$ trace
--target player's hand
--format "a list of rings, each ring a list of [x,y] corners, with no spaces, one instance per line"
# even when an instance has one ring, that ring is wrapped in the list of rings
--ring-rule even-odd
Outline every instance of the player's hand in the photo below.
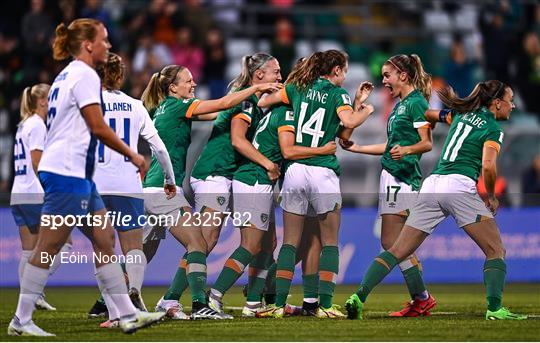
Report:
[[[146,173],[147,169],[148,171],[148,166],[144,157],[140,154],[134,154],[131,158],[131,163],[137,167],[139,172],[142,174]]]
[[[277,91],[284,87],[282,83],[265,83],[257,85],[257,91],[265,93],[272,93]]]
[[[270,180],[272,181],[276,181],[280,176],[280,169],[278,165],[274,163],[272,163],[272,167],[268,169],[267,170],[267,174]]]
[[[356,111],[366,111],[368,112],[368,116],[372,114],[374,112],[374,108],[373,105],[369,104],[364,104],[362,103]]]
[[[324,155],[331,155],[335,154],[337,147],[337,143],[336,145],[335,141],[331,141],[327,143],[322,147],[321,148],[321,154]]]
[[[168,200],[173,198],[176,194],[176,185],[172,184],[164,184],[164,189],[166,196]]]
[[[487,206],[490,211],[491,211],[493,215],[496,215],[499,205],[499,203],[498,199],[494,196],[490,196],[489,198],[488,196],[488,202]]]
[[[401,159],[405,156],[409,154],[409,149],[406,147],[402,147],[399,145],[394,145],[390,151],[390,156],[391,154],[392,159],[396,160],[400,160]]]
[[[354,142],[350,140],[347,140],[339,139],[339,143],[341,147],[345,150],[349,150],[354,144]]]
[[[368,98],[372,91],[373,91],[374,87],[372,83],[368,81],[363,81],[359,86],[355,94],[355,101],[362,103]]]

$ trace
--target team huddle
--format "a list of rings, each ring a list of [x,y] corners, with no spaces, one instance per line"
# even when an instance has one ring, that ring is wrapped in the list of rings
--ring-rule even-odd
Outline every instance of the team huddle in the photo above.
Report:
[[[121,92],[125,70],[121,57],[110,52],[105,25],[93,19],[77,19],[68,26],[58,25],[53,50],[55,60],[73,58],[50,85],[40,84],[25,89],[21,101],[21,119],[15,141],[15,177],[11,202],[13,215],[20,230],[22,252],[19,268],[20,294],[16,312],[8,328],[8,335],[52,336],[31,321],[34,309],[55,310],[44,298],[45,283],[60,263],[48,263],[41,258],[72,250],[70,235],[73,226],[65,223],[55,228],[40,220],[40,216],[88,216],[104,219],[110,211],[132,218],[99,228],[78,227],[92,242],[95,254],[113,256],[116,230],[126,265],[95,260],[95,276],[102,296],[90,310],[89,316],[109,316],[99,327],[116,328],[128,334],[168,317],[173,320],[196,319],[226,320],[234,318],[223,310],[223,297],[247,268],[249,276],[242,316],[279,318],[292,315],[360,319],[368,295],[397,264],[402,272],[412,300],[401,310],[389,314],[395,317],[428,316],[437,303],[425,286],[416,250],[441,221],[450,215],[485,253],[484,277],[487,293],[486,319],[526,319],[501,306],[506,273],[505,252],[494,217],[499,203],[494,195],[496,161],[504,136],[497,120],[507,120],[514,106],[512,89],[497,79],[479,83],[467,98],[459,98],[449,86],[438,93],[446,110],[430,110],[428,104],[431,93],[431,80],[417,55],[395,55],[382,64],[382,82],[397,102],[387,121],[387,142],[362,146],[350,141],[354,130],[366,121],[375,108],[366,102],[374,86],[367,81],[360,84],[352,100],[342,86],[347,75],[348,56],[337,49],[314,53],[299,60],[283,84],[278,60],[264,52],[243,57],[241,74],[230,83],[230,93],[217,100],[200,100],[194,94],[196,84],[188,68],[169,64],[151,77],[140,101]],[[336,139],[347,152],[380,155],[382,167],[379,191],[379,213],[382,219],[381,244],[384,250],[370,265],[357,292],[350,296],[343,311],[333,302],[339,263],[339,237],[341,200]],[[141,295],[145,269],[168,232],[186,249],[172,281],[152,312],[148,312]],[[229,216],[240,230],[241,242],[226,261],[215,283],[206,292],[206,260],[216,245],[222,228]],[[212,133],[193,168],[189,179],[194,195],[194,207],[186,200],[182,187],[186,173],[186,160],[193,120],[213,121]],[[432,148],[431,132],[438,121],[451,126],[436,168],[423,182],[419,159]],[[303,303],[301,307],[286,303],[297,262],[302,261]],[[283,208],[284,234],[277,261],[273,257],[277,247],[274,209],[277,204]],[[149,167],[137,150],[139,136],[149,143],[153,157]],[[489,195],[487,206],[479,197],[475,184],[481,172]],[[178,300],[188,287],[192,298],[191,313],[187,315]],[[154,225],[135,220],[144,216],[178,218]],[[200,222],[203,215],[213,220]]]

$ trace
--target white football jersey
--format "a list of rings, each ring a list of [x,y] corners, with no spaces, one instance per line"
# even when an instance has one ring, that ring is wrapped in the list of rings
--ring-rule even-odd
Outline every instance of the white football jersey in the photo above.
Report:
[[[95,150],[97,145],[97,140],[91,133],[80,111],[84,107],[91,104],[101,104],[101,89],[99,76],[90,66],[80,60],[74,60],[59,73],[51,87],[48,97],[47,134],[42,158],[38,170],[73,177],[91,179],[94,169]]]
[[[14,152],[14,172],[15,176],[12,188],[10,205],[23,204],[36,204],[43,203],[43,189],[33,169],[31,157],[31,151],[35,150],[39,150],[43,151],[46,134],[46,126],[44,121],[39,115],[35,114],[19,124],[15,137]]]
[[[158,134],[156,129],[148,113],[140,100],[135,99],[127,95],[120,91],[102,91],[103,106],[105,111],[104,120],[131,149],[137,152],[137,145],[140,134],[145,141]],[[101,142],[98,141],[98,145],[96,153],[96,167],[94,178],[98,191],[101,195],[114,194],[142,198],[142,183],[137,168],[121,154],[107,147]]]

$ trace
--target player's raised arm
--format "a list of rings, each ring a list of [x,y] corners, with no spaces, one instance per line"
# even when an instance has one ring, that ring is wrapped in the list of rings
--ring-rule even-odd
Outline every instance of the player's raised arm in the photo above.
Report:
[[[281,89],[283,85],[279,83],[264,83],[260,84],[256,84],[242,90],[232,92],[219,99],[201,101],[199,105],[193,110],[193,116],[197,116],[227,109],[237,105],[244,100],[256,93],[274,93]]]

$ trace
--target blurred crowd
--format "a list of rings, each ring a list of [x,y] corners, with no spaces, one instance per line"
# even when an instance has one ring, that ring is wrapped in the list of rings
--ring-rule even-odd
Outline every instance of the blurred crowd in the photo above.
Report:
[[[128,68],[125,92],[134,97],[139,98],[152,74],[167,64],[179,64],[188,67],[199,85],[204,85],[208,99],[220,97],[227,91],[229,65],[241,65],[238,56],[232,56],[226,42],[240,38],[253,38],[252,26],[243,26],[247,21],[259,26],[258,35],[269,42],[268,49],[281,63],[284,79],[297,58],[304,52],[297,42],[307,36],[305,16],[293,11],[296,5],[328,8],[313,16],[317,31],[314,39],[336,40],[350,55],[351,61],[364,65],[370,79],[378,81],[382,62],[395,52],[418,53],[434,77],[438,87],[448,82],[462,96],[467,95],[479,80],[495,78],[510,84],[515,88],[519,110],[540,118],[540,5],[535,1],[499,0],[479,2],[436,1],[406,2],[370,2],[372,28],[402,29],[409,27],[433,31],[430,35],[414,40],[386,37],[379,40],[367,40],[354,30],[366,20],[360,16],[331,10],[340,6],[354,6],[359,2],[352,0],[255,0],[49,0],[24,0],[16,2],[2,2],[0,8],[0,192],[9,191],[12,174],[12,139],[18,122],[20,94],[25,87],[40,82],[50,83],[67,62],[57,62],[52,59],[51,47],[56,25],[61,22],[68,24],[75,18],[86,17],[98,19],[106,25],[114,51],[122,56]],[[266,7],[272,11],[244,11],[246,6]],[[534,166],[537,186],[540,179],[537,159]]]

